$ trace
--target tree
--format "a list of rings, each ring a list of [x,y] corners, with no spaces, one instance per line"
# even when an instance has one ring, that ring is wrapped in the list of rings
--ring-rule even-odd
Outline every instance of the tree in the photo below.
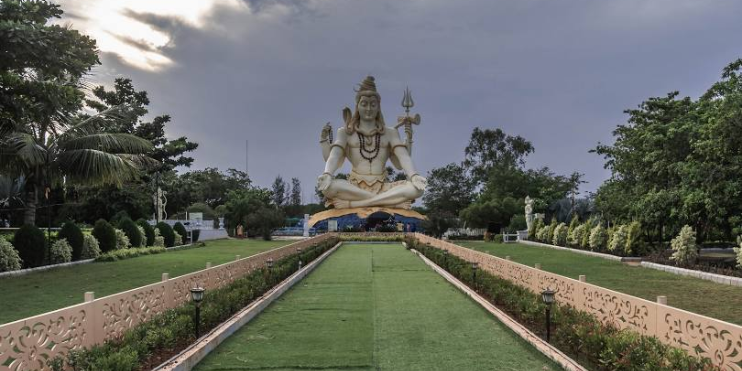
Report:
[[[95,41],[74,30],[57,25],[47,24],[48,20],[60,17],[63,13],[60,6],[42,0],[38,1],[5,1],[0,6],[0,39],[6,42],[0,53],[0,129],[5,133],[0,143],[0,171],[15,177],[22,175],[26,178],[25,224],[35,224],[36,206],[42,193],[48,195],[53,182],[65,175],[70,181],[81,180],[92,183],[116,183],[131,176],[143,158],[138,156],[151,151],[149,142],[134,137],[100,133],[98,124],[102,116],[114,116],[114,110],[106,110],[91,118],[80,118],[77,114],[82,107],[84,94],[80,87],[80,79],[99,63]]]
[[[459,215],[460,211],[470,205],[474,198],[474,189],[475,185],[471,178],[468,177],[463,167],[456,164],[452,163],[443,167],[434,169],[429,173],[426,191],[423,197],[423,201],[428,210],[440,212],[447,212],[453,215]]]
[[[491,169],[496,166],[503,167],[522,168],[525,164],[525,159],[527,155],[535,151],[531,143],[522,137],[505,134],[501,129],[497,128],[493,130],[489,129],[482,130],[478,127],[473,130],[471,135],[469,144],[465,149],[465,159],[462,165],[469,170],[474,181],[480,184],[487,180]]]
[[[291,178],[291,188],[289,200],[289,204],[292,206],[301,206],[302,202],[301,186],[299,178]]]
[[[448,229],[457,225],[457,222],[455,216],[449,212],[443,211],[435,211],[427,214],[427,219],[422,222],[422,225],[426,232],[437,238],[441,238],[441,237]]]
[[[287,185],[283,179],[280,175],[275,178],[272,187],[272,197],[274,205],[280,207],[286,204],[287,199],[286,201]]]
[[[125,78],[116,78],[114,82],[114,90],[108,91],[102,86],[95,87],[92,91],[96,99],[86,99],[87,105],[99,113],[109,110],[113,107],[120,107],[120,116],[113,120],[108,120],[106,130],[110,132],[132,134],[150,141],[154,146],[151,157],[161,162],[163,166],[160,170],[165,171],[171,170],[178,166],[190,167],[194,159],[184,154],[194,151],[198,147],[197,143],[188,141],[186,137],[182,137],[172,140],[165,137],[165,125],[171,122],[171,117],[166,114],[157,116],[150,122],[146,122],[141,119],[148,113],[147,105],[151,104],[146,91],[137,91],[134,87],[131,79]]]

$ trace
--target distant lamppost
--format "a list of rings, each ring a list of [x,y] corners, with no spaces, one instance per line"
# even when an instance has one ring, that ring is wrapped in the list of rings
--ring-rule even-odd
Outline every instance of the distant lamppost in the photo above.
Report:
[[[472,280],[475,287],[476,290],[476,273],[478,269],[478,264],[477,262],[473,262],[471,263],[472,273]]]
[[[444,258],[445,268],[447,271],[449,267],[448,260],[449,254],[448,250],[444,250],[443,252]]]
[[[554,302],[555,296],[555,291],[548,288],[541,293],[543,302],[546,306],[546,341],[550,343],[550,335],[551,321],[550,316],[551,306]]]
[[[272,270],[273,264],[274,263],[272,258],[270,258],[267,260],[267,264],[269,271]]]
[[[191,297],[195,305],[195,332],[197,340],[200,336],[200,304],[203,300],[205,289],[199,286],[197,286],[190,289]]]

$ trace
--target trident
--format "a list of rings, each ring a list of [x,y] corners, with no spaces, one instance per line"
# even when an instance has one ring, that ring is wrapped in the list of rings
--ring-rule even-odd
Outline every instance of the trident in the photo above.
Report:
[[[397,130],[400,126],[404,125],[405,129],[406,139],[406,145],[409,153],[411,156],[412,144],[413,143],[412,136],[413,134],[412,125],[419,125],[421,120],[420,114],[415,114],[414,118],[409,115],[410,109],[414,106],[414,102],[412,97],[411,92],[407,86],[403,95],[401,104],[405,109],[405,116],[398,117],[398,123],[395,127]]]

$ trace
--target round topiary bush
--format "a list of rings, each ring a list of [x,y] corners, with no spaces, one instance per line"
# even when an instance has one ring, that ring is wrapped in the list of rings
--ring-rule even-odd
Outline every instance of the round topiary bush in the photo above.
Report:
[[[22,266],[22,262],[20,257],[18,253],[14,248],[11,243],[4,238],[0,237],[0,272],[20,270]]]
[[[183,224],[179,222],[176,222],[173,227],[173,230],[179,234],[182,238],[186,238],[187,236],[187,231]]]
[[[164,236],[163,238],[160,234],[160,230],[158,228],[154,228],[154,236],[155,234],[154,242],[152,246],[155,247],[160,247],[164,248],[165,247],[165,243]]]
[[[98,241],[100,250],[104,253],[115,250],[117,245],[117,241],[116,234],[115,230],[113,226],[103,219],[99,219],[95,224],[93,229],[92,234],[96,239]]]
[[[85,234],[84,237],[83,249],[81,255],[81,259],[94,259],[100,256],[101,252],[98,241],[94,236],[89,234]]]
[[[155,233],[154,229],[149,223],[149,222],[143,219],[138,219],[136,223],[145,230],[146,241],[144,241],[144,245],[147,246],[153,246],[155,241]]]
[[[58,264],[70,262],[72,259],[72,248],[66,239],[62,238],[54,242],[51,246],[49,253],[49,264]]]
[[[160,234],[164,239],[165,247],[174,247],[175,237],[173,229],[170,225],[164,222],[160,222],[154,227],[159,230]]]
[[[72,260],[75,261],[80,259],[83,247],[84,239],[83,233],[79,227],[75,223],[71,222],[66,222],[58,233],[58,239],[66,239],[72,249]]]
[[[196,229],[191,231],[192,236],[192,240],[191,243],[194,243],[198,241],[200,236],[200,230],[198,229]]]
[[[142,242],[142,237],[136,224],[130,218],[126,217],[121,219],[118,225],[118,228],[123,231],[128,239],[129,244],[134,247],[140,247]]]
[[[32,225],[25,225],[15,232],[13,243],[23,263],[25,268],[37,267],[43,265],[45,256],[46,244],[47,243],[43,233],[40,229]]]

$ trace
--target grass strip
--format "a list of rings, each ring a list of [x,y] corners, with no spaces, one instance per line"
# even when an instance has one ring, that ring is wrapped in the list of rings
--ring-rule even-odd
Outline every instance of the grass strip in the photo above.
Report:
[[[85,291],[93,291],[98,298],[160,281],[162,273],[169,273],[171,278],[204,269],[206,262],[218,265],[235,259],[235,254],[245,257],[290,243],[292,241],[230,240],[207,241],[205,247],[172,251],[160,254],[143,256],[114,262],[98,262],[31,273],[21,276],[12,276],[0,278],[0,290],[3,294],[3,303],[0,307],[0,324],[5,323],[54,310],[82,302]]]
[[[199,364],[197,371],[236,370],[405,370],[553,370],[560,369],[497,321],[398,244],[382,245],[353,244],[341,247],[300,284],[293,288],[247,326],[236,333]]]
[[[510,256],[513,261],[533,267],[537,263],[541,263],[543,270],[576,279],[581,275],[587,275],[587,282],[613,290],[653,301],[660,295],[667,296],[669,305],[703,315],[742,325],[742,291],[739,287],[720,284],[696,278],[682,276],[647,268],[629,266],[618,262],[550,248],[517,244],[505,244],[465,241],[458,241],[458,245],[484,252],[500,257]],[[723,300],[709,300],[709,298],[723,298]]]

